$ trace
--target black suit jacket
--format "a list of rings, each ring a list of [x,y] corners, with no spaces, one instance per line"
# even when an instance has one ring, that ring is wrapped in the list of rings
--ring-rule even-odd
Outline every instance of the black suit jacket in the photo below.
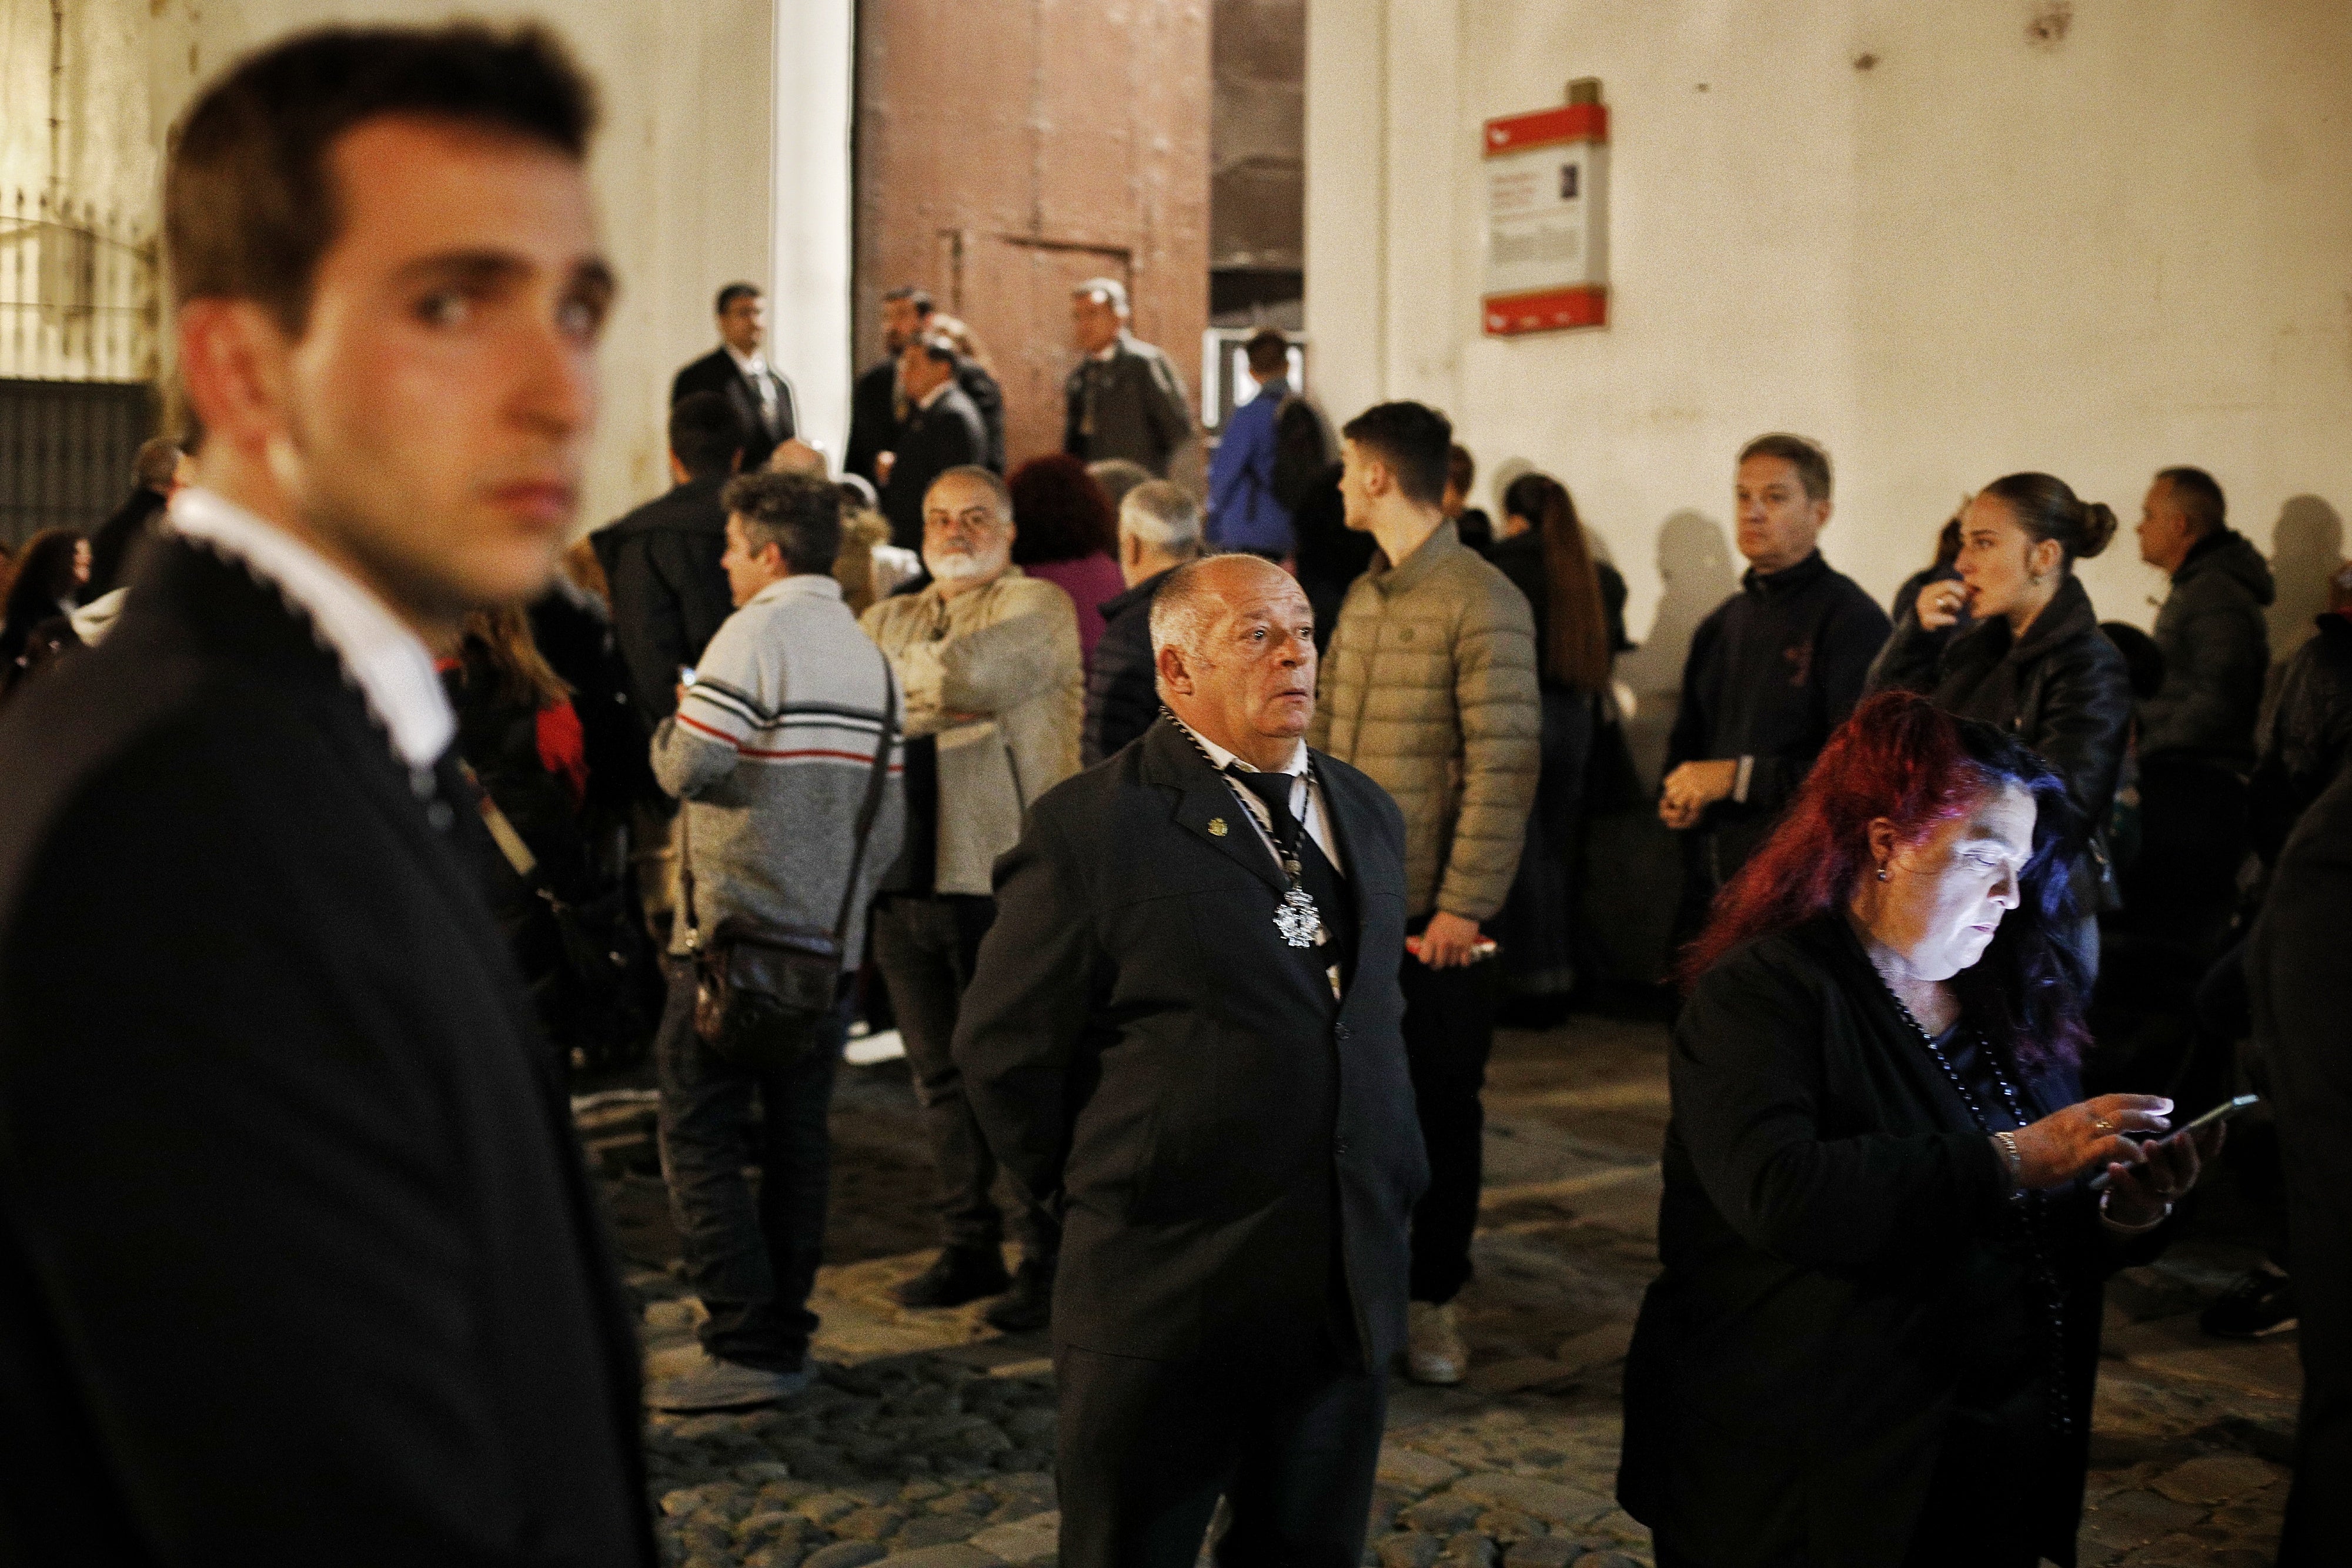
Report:
[[[1206,1351],[1261,1349],[1264,1337],[1321,1324],[1334,1295],[1330,1251],[1299,1248],[1291,1221],[1302,1205],[1335,1211],[1345,1260],[1345,1305],[1366,1365],[1382,1367],[1404,1337],[1409,1209],[1428,1181],[1401,1032],[1404,824],[1393,801],[1360,771],[1316,756],[1360,920],[1355,977],[1342,1001],[1276,935],[1272,917],[1284,883],[1233,790],[1173,725],[1163,718],[1136,745],[1043,795],[995,873],[998,911],[961,1005],[953,1051],[972,1107],[997,1156],[1064,1224],[1053,1318],[1057,1343],[1136,1357],[1174,1359]]]
[[[978,413],[960,386],[950,383],[929,408],[912,409],[898,429],[890,478],[881,494],[881,508],[891,523],[894,544],[919,550],[922,539],[922,506],[925,494],[934,479],[950,467],[982,463],[986,454],[985,432]]]
[[[252,1563],[652,1564],[638,1439],[637,1349],[558,1082],[517,977],[453,835],[481,831],[452,767],[413,779],[306,622],[237,565],[176,539],[153,549],[110,638],[29,688],[0,721],[10,809],[0,816],[0,1561],[121,1564]]]
[[[708,391],[724,393],[735,407],[748,437],[741,466],[743,472],[756,472],[778,444],[797,435],[797,402],[792,382],[771,365],[766,371],[776,395],[777,423],[772,428],[764,421],[761,396],[753,382],[740,371],[724,344],[681,369],[674,379],[670,400],[672,406],[692,392]]]
[[[896,358],[885,358],[860,374],[854,388],[851,427],[844,463],[845,472],[856,474],[877,485],[876,455],[893,449],[900,435]],[[984,440],[980,462],[1000,475],[1005,471],[1005,458],[1003,392],[994,376],[971,360],[958,360],[955,382],[971,404],[980,420]]]
[[[646,733],[674,711],[678,668],[696,664],[718,628],[733,612],[731,591],[720,561],[724,552],[726,514],[719,499],[730,474],[690,480],[634,510],[591,537],[610,589],[614,632]]]

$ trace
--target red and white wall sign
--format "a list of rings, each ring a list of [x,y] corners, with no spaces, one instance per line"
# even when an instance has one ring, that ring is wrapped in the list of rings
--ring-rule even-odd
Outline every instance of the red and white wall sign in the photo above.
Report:
[[[1489,197],[1482,321],[1487,335],[1506,335],[1607,324],[1607,106],[1598,102],[1581,102],[1488,120],[1484,127],[1484,152]]]

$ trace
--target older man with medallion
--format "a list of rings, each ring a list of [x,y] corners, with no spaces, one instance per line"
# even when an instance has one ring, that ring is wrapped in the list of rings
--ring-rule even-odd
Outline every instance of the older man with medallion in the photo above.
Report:
[[[998,913],[965,999],[954,1049],[972,1109],[997,1155],[1065,1227],[1052,1320],[1060,1399],[1061,1563],[1191,1564],[1221,1494],[1231,1506],[1221,1561],[1351,1564],[1360,1561],[1384,1410],[1384,1368],[1404,1339],[1408,1215],[1427,1177],[1400,1030],[1405,831],[1396,805],[1364,775],[1306,747],[1317,673],[1311,608],[1288,575],[1255,557],[1219,556],[1178,569],[1155,597],[1150,629],[1164,715],[1138,744],[1040,798],[995,875]]]

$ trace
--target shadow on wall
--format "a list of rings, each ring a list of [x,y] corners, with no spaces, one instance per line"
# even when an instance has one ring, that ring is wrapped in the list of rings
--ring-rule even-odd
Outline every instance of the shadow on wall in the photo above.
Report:
[[[1675,715],[1685,659],[1696,624],[1738,588],[1739,572],[1722,525],[1699,511],[1685,509],[1668,515],[1658,529],[1655,559],[1663,588],[1648,632],[1616,664],[1617,678],[1633,691],[1637,706],[1626,736],[1643,788],[1654,791]],[[1677,839],[1646,806],[1593,821],[1588,844],[1587,897],[1590,928],[1600,935],[1617,978],[1631,982],[1654,982],[1664,976],[1668,936],[1681,884],[1681,858]]]
[[[2323,498],[2306,493],[2285,501],[2273,530],[2270,563],[2276,585],[2276,599],[2267,612],[2270,652],[2274,666],[2286,661],[2314,632],[2314,619],[2327,609],[2328,580],[2343,559],[2344,528],[2339,513]]]

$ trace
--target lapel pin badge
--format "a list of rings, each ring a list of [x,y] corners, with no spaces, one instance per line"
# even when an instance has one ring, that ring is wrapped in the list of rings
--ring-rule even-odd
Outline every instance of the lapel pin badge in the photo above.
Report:
[[[1207,825],[1208,831],[1213,836],[1221,838],[1226,836],[1228,829],[1225,820],[1222,817],[1211,818]]]

